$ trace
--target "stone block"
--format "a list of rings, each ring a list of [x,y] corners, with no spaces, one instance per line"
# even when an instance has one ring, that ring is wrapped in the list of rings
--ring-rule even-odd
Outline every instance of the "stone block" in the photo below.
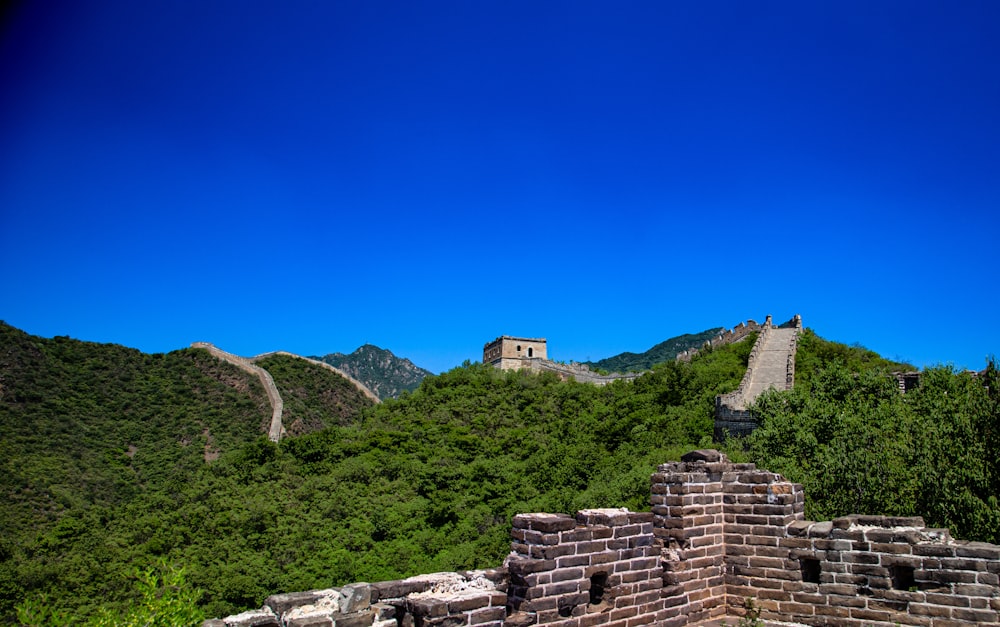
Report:
[[[478,625],[495,621],[503,621],[506,617],[506,610],[502,607],[490,607],[470,612],[468,619],[468,624],[473,625]]]
[[[335,622],[331,615],[327,613],[312,613],[304,615],[288,617],[284,622],[285,627],[335,627]]]
[[[931,543],[913,545],[913,555],[940,557],[951,557],[955,555],[955,547],[950,545]]]
[[[585,554],[583,555],[570,555],[558,558],[556,562],[559,569],[577,566],[586,566],[590,565],[590,556]]]
[[[554,533],[562,531],[566,531],[574,529],[577,525],[575,518],[565,514],[533,513],[531,514],[518,514],[514,516],[512,524],[513,528],[525,529],[529,529],[546,533]]]
[[[313,591],[301,592],[277,594],[267,597],[264,603],[265,606],[270,608],[276,615],[281,616],[291,609],[295,607],[314,604],[320,597],[318,591]]]
[[[949,593],[944,593],[928,592],[925,597],[927,603],[943,606],[956,607],[970,607],[970,602],[968,597],[956,596]]]
[[[603,508],[599,509],[588,509],[578,511],[576,515],[576,523],[583,525],[621,526],[629,524],[629,511],[625,508]]]
[[[340,588],[340,599],[339,603],[340,611],[345,614],[357,612],[365,610],[370,607],[372,593],[370,584],[361,582],[357,583],[349,584]]]
[[[491,606],[490,594],[486,592],[482,594],[466,595],[446,599],[448,614],[456,614],[460,612],[475,610]]]
[[[681,462],[688,463],[706,462],[707,463],[721,463],[728,462],[728,458],[723,454],[717,450],[711,449],[702,449],[689,452],[681,457]]]
[[[970,542],[961,544],[955,547],[955,554],[959,557],[965,557],[992,560],[1000,560],[1000,546],[981,542]]]
[[[413,593],[419,592],[423,592],[431,588],[435,584],[428,578],[415,577],[403,580],[396,580],[376,583],[371,585],[372,593],[372,599],[377,601],[386,599],[397,598],[401,598]]]
[[[515,612],[506,617],[504,623],[504,627],[528,627],[531,625],[535,624],[537,618],[535,614],[527,612]]]
[[[278,616],[268,609],[263,609],[246,611],[239,614],[226,617],[224,620],[226,627],[281,627]]]
[[[419,617],[428,617],[443,616],[447,615],[448,611],[447,603],[444,599],[431,597],[410,597],[406,599],[406,606],[409,613]]]
[[[509,572],[513,575],[523,576],[529,574],[552,570],[556,567],[556,562],[552,560],[516,558],[510,558],[507,564]]]

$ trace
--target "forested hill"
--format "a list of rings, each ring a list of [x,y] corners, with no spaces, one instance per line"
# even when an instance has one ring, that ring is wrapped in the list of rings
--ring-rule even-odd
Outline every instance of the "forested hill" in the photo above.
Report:
[[[272,443],[262,436],[270,410],[257,380],[197,349],[150,356],[118,346],[33,337],[0,325],[0,426],[3,430],[0,520],[0,622],[13,622],[15,606],[63,611],[70,618],[35,621],[39,625],[86,624],[101,612],[126,613],[144,605],[129,571],[166,562],[186,570],[186,584],[160,588],[153,599],[167,600],[185,589],[191,615],[220,616],[259,606],[267,595],[434,572],[497,566],[508,551],[510,518],[518,512],[570,512],[587,507],[648,508],[649,475],[658,464],[712,443],[714,398],[740,384],[754,339],[700,352],[688,364],[669,360],[634,380],[600,387],[559,379],[551,373],[507,372],[472,363],[426,379],[411,394],[376,405],[324,407],[325,384],[290,358],[266,363],[303,432]],[[930,525],[949,525],[965,539],[1000,540],[1000,433],[1000,381],[993,363],[978,377],[941,368],[924,371],[920,388],[901,396],[890,372],[901,367],[869,351],[826,341],[807,330],[800,339],[794,391],[765,394],[756,408],[762,424],[749,440],[717,444],[736,461],[754,461],[807,485],[807,514],[826,517],[857,512],[924,516]]]
[[[675,359],[677,355],[687,350],[700,348],[724,329],[720,327],[711,329],[695,334],[685,334],[671,338],[654,346],[643,353],[636,353],[626,352],[594,362],[584,362],[593,369],[611,372],[633,372],[649,370],[655,365],[667,362]]]
[[[334,353],[312,358],[322,361],[340,369],[364,384],[382,400],[399,397],[402,392],[415,390],[425,378],[433,373],[414,364],[408,359],[398,357],[388,350],[366,343],[350,354]]]
[[[214,357],[203,349],[186,349],[164,354],[146,354],[119,345],[85,342],[63,337],[48,339],[32,336],[0,321],[0,500],[0,525],[8,541],[29,538],[35,532],[65,524],[79,513],[118,507],[143,496],[181,484],[217,458],[241,449],[267,432],[272,407],[258,378]],[[291,435],[356,422],[363,407],[373,404],[347,380],[326,369],[299,359],[272,357],[264,360],[285,400],[286,427]]]

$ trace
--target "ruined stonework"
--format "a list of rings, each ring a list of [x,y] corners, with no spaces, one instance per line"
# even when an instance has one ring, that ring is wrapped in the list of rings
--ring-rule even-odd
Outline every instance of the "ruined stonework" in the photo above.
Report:
[[[563,627],[677,627],[730,616],[731,623],[744,612],[744,600],[753,597],[764,619],[819,626],[875,627],[906,626],[941,627],[1000,624],[1000,545],[954,540],[946,529],[928,529],[919,517],[849,516],[821,523],[803,520],[804,494],[801,486],[751,464],[734,464],[716,450],[701,450],[659,466],[651,481],[652,512],[636,513],[621,509],[582,510],[574,515],[545,513],[519,514],[513,520],[511,551],[503,566],[491,570],[437,574],[375,584],[359,583],[339,588],[270,596],[262,609],[204,622],[204,627],[416,627],[445,626],[525,627],[536,624]]]

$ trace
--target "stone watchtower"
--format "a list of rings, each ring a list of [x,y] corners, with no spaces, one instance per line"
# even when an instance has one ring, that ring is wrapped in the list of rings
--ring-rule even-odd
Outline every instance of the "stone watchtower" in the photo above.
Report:
[[[526,368],[525,360],[536,359],[547,360],[546,338],[524,338],[508,336],[502,336],[484,345],[482,363],[492,365],[503,370]]]

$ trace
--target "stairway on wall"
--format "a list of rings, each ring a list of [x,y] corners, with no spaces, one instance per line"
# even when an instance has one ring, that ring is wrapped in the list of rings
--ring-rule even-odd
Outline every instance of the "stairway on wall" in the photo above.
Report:
[[[796,328],[772,328],[758,354],[743,401],[743,406],[738,409],[746,409],[765,391],[771,388],[778,390],[788,390],[787,379],[789,358],[794,359]]]
[[[801,317],[796,315],[788,322],[779,326],[772,325],[770,315],[762,327],[750,355],[747,370],[738,388],[733,392],[716,397],[714,438],[719,442],[731,435],[741,436],[750,434],[757,425],[748,409],[762,393],[771,388],[781,391],[790,389],[794,382],[794,364],[798,333],[802,328]]]

